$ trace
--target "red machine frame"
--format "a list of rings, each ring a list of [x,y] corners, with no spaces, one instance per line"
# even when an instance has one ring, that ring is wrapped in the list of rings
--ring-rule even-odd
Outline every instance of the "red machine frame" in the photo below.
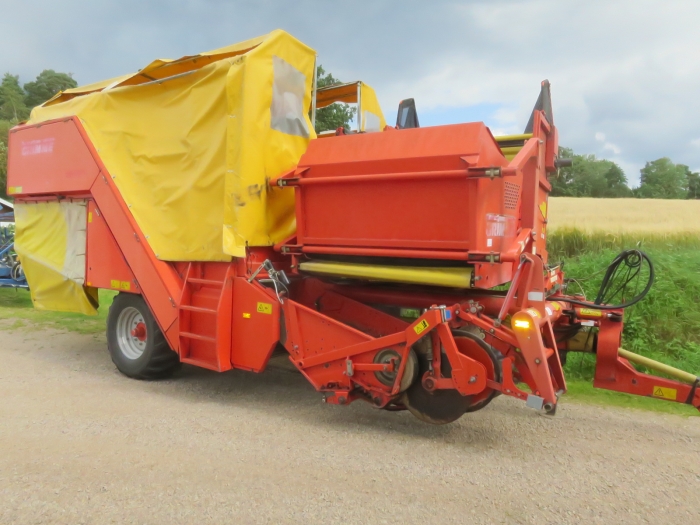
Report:
[[[292,362],[329,403],[345,404],[361,398],[381,408],[402,408],[403,380],[411,353],[419,341],[429,341],[429,367],[417,379],[426,391],[452,390],[479,403],[495,392],[527,401],[527,405],[553,413],[566,385],[559,352],[569,350],[566,341],[557,341],[553,328],[583,320],[598,330],[595,386],[690,404],[700,409],[698,382],[687,384],[639,372],[619,352],[622,329],[622,310],[585,312],[562,295],[563,275],[558,269],[546,269],[546,206],[550,185],[546,177],[556,170],[557,132],[542,110],[535,110],[532,135],[512,161],[507,163],[484,125],[449,126],[327,138],[313,142],[297,168],[271,182],[297,192],[298,236],[275,247],[250,248],[247,257],[229,262],[167,262],[157,259],[77,117],[11,129],[8,185],[14,188],[16,202],[77,198],[89,200],[87,285],[142,295],[179,360],[220,372],[234,368],[261,372],[278,344],[286,349]],[[361,233],[346,227],[347,236],[334,238],[332,229],[315,219],[348,198],[350,186],[358,199],[368,186],[396,189],[398,202],[416,188],[437,187],[446,182],[471,185],[481,191],[512,180],[519,184],[517,230],[496,245],[487,246],[481,222],[463,242],[443,238],[438,220],[415,223],[416,240],[401,239],[411,228],[399,228],[396,242],[369,237],[360,243]],[[455,291],[426,286],[399,286],[359,283],[339,284],[304,275],[298,267],[306,258],[320,255],[454,261],[474,268],[473,289]],[[453,332],[467,327],[499,353],[501,374],[494,374],[493,365],[478,359],[474,340],[454,337]],[[268,286],[273,277],[263,266],[266,261],[293,277],[287,294]],[[23,141],[52,141],[52,154],[22,156]],[[385,305],[419,309],[419,316],[410,322],[386,311]],[[384,215],[376,209],[365,209],[375,222],[395,221],[395,205]],[[323,206],[312,194],[319,187],[333,190]],[[440,137],[415,151],[414,136]],[[377,363],[377,354],[388,349],[397,356]],[[493,292],[487,289],[510,281],[508,292]],[[468,136],[467,144],[451,141],[450,136]],[[444,358],[450,363],[450,375],[441,372]],[[380,156],[389,150],[397,162]],[[462,148],[466,154],[455,156],[450,153]],[[381,373],[394,381],[381,381]]]

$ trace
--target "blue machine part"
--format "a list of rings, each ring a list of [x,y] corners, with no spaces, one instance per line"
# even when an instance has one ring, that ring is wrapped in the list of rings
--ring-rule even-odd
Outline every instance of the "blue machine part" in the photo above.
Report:
[[[14,231],[8,227],[0,228],[0,287],[24,288],[28,288],[28,284],[20,263],[14,250]]]

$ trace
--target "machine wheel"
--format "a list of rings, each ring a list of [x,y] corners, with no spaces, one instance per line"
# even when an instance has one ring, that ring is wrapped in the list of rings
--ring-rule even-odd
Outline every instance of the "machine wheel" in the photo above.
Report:
[[[418,360],[420,364],[418,378],[406,391],[401,399],[406,408],[417,418],[427,423],[436,424],[445,424],[453,422],[463,415],[472,403],[472,396],[463,396],[456,390],[437,390],[430,392],[423,387],[422,379],[428,368],[427,352],[433,351],[429,344],[430,338],[425,338],[413,347],[417,349]],[[441,376],[446,377],[451,377],[451,366],[443,349],[441,357]]]
[[[112,360],[120,372],[129,377],[140,379],[156,379],[170,376],[180,365],[179,357],[170,347],[143,298],[139,295],[120,293],[114,299],[107,318],[107,337],[108,347]]]
[[[488,379],[498,382],[502,382],[502,370],[501,363],[498,357],[498,352],[490,345],[485,342],[477,335],[471,332],[463,330],[454,330],[453,334],[457,346],[460,352],[484,365],[486,369]],[[485,390],[473,396],[466,412],[475,412],[486,406],[501,393],[488,387]]]
[[[399,392],[404,392],[417,379],[419,367],[418,359],[414,350],[410,349],[402,378],[400,384]],[[376,363],[388,364],[392,359],[396,360],[397,371],[401,361],[401,356],[398,351],[391,349],[384,349],[376,354],[373,362]],[[396,379],[396,371],[391,372],[375,372],[375,377],[383,384],[387,386],[393,386]]]

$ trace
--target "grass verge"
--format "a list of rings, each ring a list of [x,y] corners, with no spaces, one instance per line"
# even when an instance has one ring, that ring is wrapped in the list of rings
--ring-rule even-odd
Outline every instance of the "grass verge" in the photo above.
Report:
[[[669,402],[656,399],[594,388],[591,382],[580,379],[567,380],[568,392],[560,399],[564,404],[568,402],[637,409],[693,417],[700,417],[700,412],[693,407],[685,404]]]
[[[87,316],[80,314],[37,310],[33,308],[29,291],[21,289],[0,288],[0,319],[10,319],[14,320],[6,329],[23,329],[28,330],[40,328],[51,328],[67,330],[83,334],[104,333],[107,314],[113,298],[117,293],[107,290],[99,290],[100,307],[97,316]]]

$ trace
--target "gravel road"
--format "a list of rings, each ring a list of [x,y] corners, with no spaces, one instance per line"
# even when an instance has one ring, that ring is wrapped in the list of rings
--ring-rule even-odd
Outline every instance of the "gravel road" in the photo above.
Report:
[[[277,364],[261,376],[237,371],[222,374],[186,367],[172,381],[138,382],[121,376],[111,364],[103,336],[87,336],[47,330],[4,330],[0,328],[0,524],[194,524],[301,523],[305,524],[582,523],[650,523],[654,524],[697,523],[700,518],[700,419],[564,403],[555,419],[543,417],[512,400],[499,398],[492,405],[449,426],[431,427],[404,413],[387,413],[358,402],[349,407],[327,406],[302,377]]]

